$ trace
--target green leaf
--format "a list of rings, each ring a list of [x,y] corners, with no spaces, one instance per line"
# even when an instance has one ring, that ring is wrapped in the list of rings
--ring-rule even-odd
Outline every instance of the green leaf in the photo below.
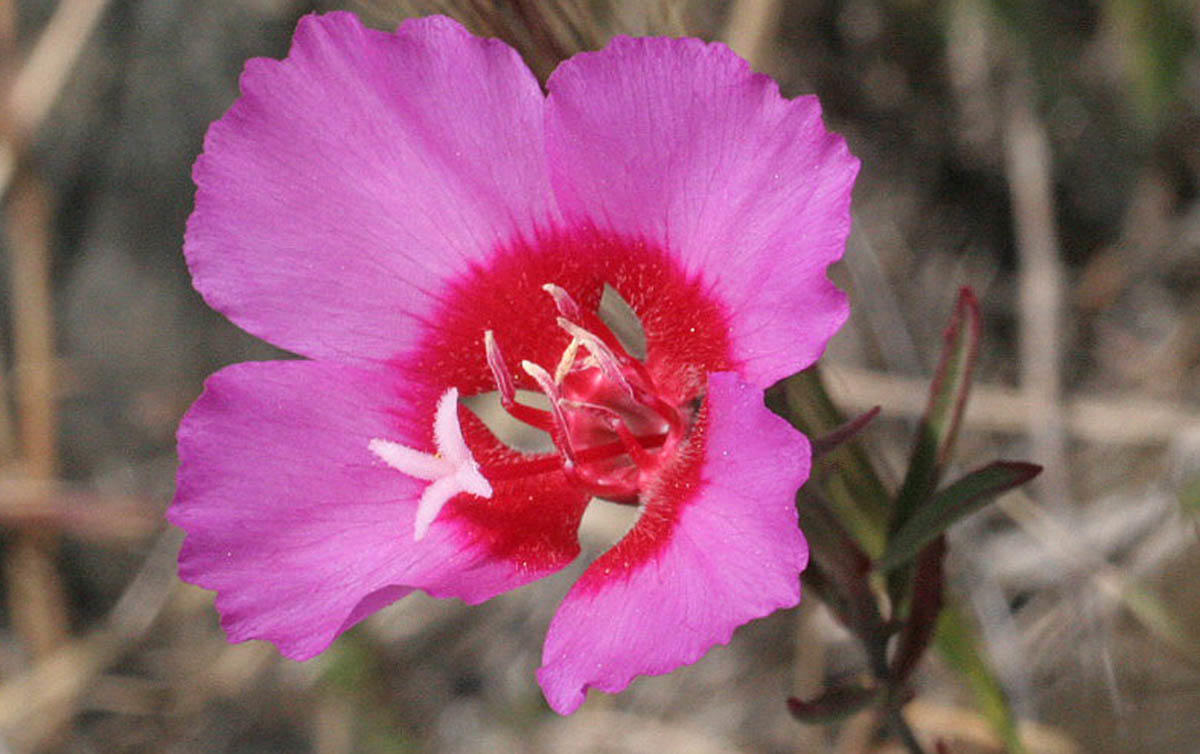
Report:
[[[1017,721],[1002,686],[981,654],[974,629],[952,601],[943,607],[938,624],[935,645],[949,666],[958,672],[968,683],[973,693],[979,710],[1003,742],[1008,754],[1025,754],[1027,750],[1019,739]]]
[[[1022,462],[998,461],[972,472],[945,488],[917,510],[890,539],[884,554],[876,566],[882,571],[891,571],[908,563],[923,547],[948,530],[954,523],[984,507],[1000,494],[1025,483],[1040,473],[1041,466]]]
[[[929,499],[937,485],[944,466],[951,455],[967,400],[979,346],[981,327],[978,303],[971,289],[965,286],[960,291],[958,300],[944,336],[944,345],[939,365],[930,388],[929,401],[921,421],[905,478],[897,495],[890,529],[895,532],[901,529],[910,517]]]
[[[1181,485],[1178,494],[1178,498],[1181,506],[1186,513],[1195,514],[1200,512],[1200,474],[1194,474],[1184,479]]]
[[[819,562],[841,581],[849,579],[866,581],[871,568],[871,560],[843,525],[829,503],[813,490],[806,486],[797,493],[797,511],[801,528],[804,532],[814,559]]]
[[[856,438],[850,438],[837,447],[814,459],[813,473],[809,485],[819,486],[839,518],[868,552],[877,557],[882,552],[891,508],[891,496],[881,481],[870,458]],[[801,431],[810,437],[821,437],[845,427],[847,422],[825,389],[818,365],[789,377],[767,392],[767,404]]]

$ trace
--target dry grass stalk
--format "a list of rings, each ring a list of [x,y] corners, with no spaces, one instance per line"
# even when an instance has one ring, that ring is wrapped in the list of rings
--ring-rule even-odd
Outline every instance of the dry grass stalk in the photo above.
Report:
[[[777,28],[781,8],[778,0],[737,0],[730,11],[729,16],[723,36],[731,48],[748,61],[755,70],[762,71],[772,51],[772,36]]]
[[[37,751],[47,739],[51,739],[72,719],[77,701],[92,685],[97,677],[110,667],[125,651],[145,634],[166,606],[170,595],[182,589],[174,574],[174,561],[180,538],[176,532],[168,531],[162,535],[103,623],[83,637],[66,642],[41,659],[27,672],[0,685],[0,741],[6,741],[20,751]],[[208,599],[177,607],[180,612],[194,612],[209,605]]]
[[[1015,62],[1005,94],[1001,125],[1019,257],[1017,314],[1020,330],[1021,385],[1028,401],[1033,459],[1046,468],[1038,483],[1053,508],[1064,508],[1070,497],[1061,392],[1061,356],[1064,343],[1065,285],[1056,228],[1049,141],[1046,128],[1034,108],[1034,86],[1022,61]]]
[[[54,356],[52,310],[49,276],[49,202],[39,182],[31,176],[16,182],[8,208],[16,378],[15,383],[18,426],[22,449],[21,470],[31,480],[51,480],[56,472],[56,421],[54,401]],[[64,596],[54,563],[59,535],[50,527],[30,527],[21,533],[7,561],[7,574],[14,625],[34,656],[44,656],[66,640],[68,623]]]
[[[62,0],[27,60],[13,78],[4,101],[5,132],[0,140],[0,199],[6,193],[14,177],[24,144],[41,124],[59,95],[87,40],[108,4],[108,0]]]
[[[1200,426],[1200,412],[1182,404],[1151,399],[1141,395],[1118,395],[1105,398],[1082,397],[1065,400],[1064,421],[1067,434],[1074,439],[1105,445],[1164,445],[1188,429]],[[924,411],[928,380],[896,376],[858,368],[827,364],[828,386],[834,399],[850,413],[860,413],[878,405],[884,406],[884,415],[916,419]],[[973,388],[964,421],[967,429],[1016,434],[1029,434],[1037,402],[1022,390],[995,385],[977,384]]]
[[[137,543],[152,535],[161,525],[160,516],[155,512],[158,505],[146,499],[102,494],[83,488],[72,488],[60,484],[21,479],[0,481],[0,527],[11,529],[53,529],[75,539],[102,544]]]

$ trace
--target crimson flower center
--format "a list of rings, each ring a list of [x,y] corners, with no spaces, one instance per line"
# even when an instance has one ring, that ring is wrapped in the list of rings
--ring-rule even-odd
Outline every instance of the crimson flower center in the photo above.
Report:
[[[559,312],[558,326],[572,336],[553,372],[540,365],[525,360],[520,367],[535,382],[550,403],[547,411],[516,402],[512,375],[492,331],[485,332],[487,359],[504,409],[516,419],[550,433],[557,455],[483,469],[489,479],[511,478],[547,472],[547,462],[559,467],[573,482],[590,495],[621,503],[637,503],[640,491],[674,454],[687,429],[690,412],[666,399],[641,361],[630,355],[612,331],[596,313],[582,310],[564,289],[550,283],[542,288],[552,295]]]

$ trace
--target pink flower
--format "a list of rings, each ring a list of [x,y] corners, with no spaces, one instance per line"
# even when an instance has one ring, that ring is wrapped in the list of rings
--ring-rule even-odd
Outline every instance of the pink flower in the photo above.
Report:
[[[244,329],[305,359],[234,365],[214,375],[180,427],[178,492],[168,517],[188,533],[180,558],[181,578],[217,592],[216,604],[230,640],[266,639],[295,660],[313,657],[351,625],[414,590],[475,603],[557,571],[578,556],[577,527],[590,497],[639,505],[637,525],[583,573],[549,627],[539,680],[553,709],[569,714],[590,688],[619,692],[638,674],[660,674],[696,660],[745,622],[797,603],[808,549],[797,525],[793,494],[809,475],[809,443],[763,406],[762,389],[816,360],[849,311],[845,297],[826,279],[826,267],[841,256],[849,226],[849,194],[858,165],[840,138],[824,130],[815,98],[788,100],[724,46],[690,39],[617,39],[602,51],[577,55],[554,72],[546,96],[513,50],[439,17],[408,21],[394,35],[367,30],[349,13],[304,18],[285,61],[251,60],[241,80],[242,96],[210,130],[193,175],[199,188],[184,247],[195,286],[210,304]],[[498,440],[457,398],[496,391],[514,418],[551,433],[556,452],[527,455]],[[645,358],[634,358],[597,310],[607,285],[629,304],[645,329]],[[515,402],[516,389],[542,392],[547,410]]]

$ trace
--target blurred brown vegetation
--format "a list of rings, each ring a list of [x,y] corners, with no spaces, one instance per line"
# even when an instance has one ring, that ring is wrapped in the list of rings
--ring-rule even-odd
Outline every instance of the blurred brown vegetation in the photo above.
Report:
[[[514,44],[543,78],[564,57],[620,33],[690,35],[726,40],[792,95],[814,91],[864,166],[854,200],[856,229],[837,279],[851,291],[855,314],[825,361],[831,389],[848,411],[884,406],[868,437],[884,466],[899,469],[957,286],[974,285],[984,306],[986,341],[958,458],[971,467],[1002,453],[1047,465],[1041,483],[958,526],[951,539],[952,586],[976,622],[1032,752],[1185,752],[1200,740],[1200,547],[1200,200],[1200,9],[1183,0],[749,0],[562,0],[363,0],[351,6],[370,22],[388,28],[406,14],[443,12]],[[806,728],[789,719],[783,701],[861,669],[853,645],[815,601],[748,626],[692,668],[639,682],[619,697],[596,695],[571,719],[549,713],[533,680],[545,626],[573,573],[472,608],[415,596],[384,612],[305,665],[282,660],[269,645],[227,645],[208,594],[179,583],[173,567],[180,536],[161,520],[174,488],[173,428],[209,373],[230,362],[278,356],[207,309],[191,290],[179,248],[192,194],[189,171],[207,125],[232,103],[245,58],[283,55],[298,16],[346,4],[289,0],[0,0],[0,292],[0,752],[657,752],[870,750],[854,721],[830,730]],[[905,711],[920,735],[944,737],[953,753],[1001,750],[960,680],[935,657],[921,670],[921,696]],[[598,512],[582,535],[593,554],[621,526]]]

